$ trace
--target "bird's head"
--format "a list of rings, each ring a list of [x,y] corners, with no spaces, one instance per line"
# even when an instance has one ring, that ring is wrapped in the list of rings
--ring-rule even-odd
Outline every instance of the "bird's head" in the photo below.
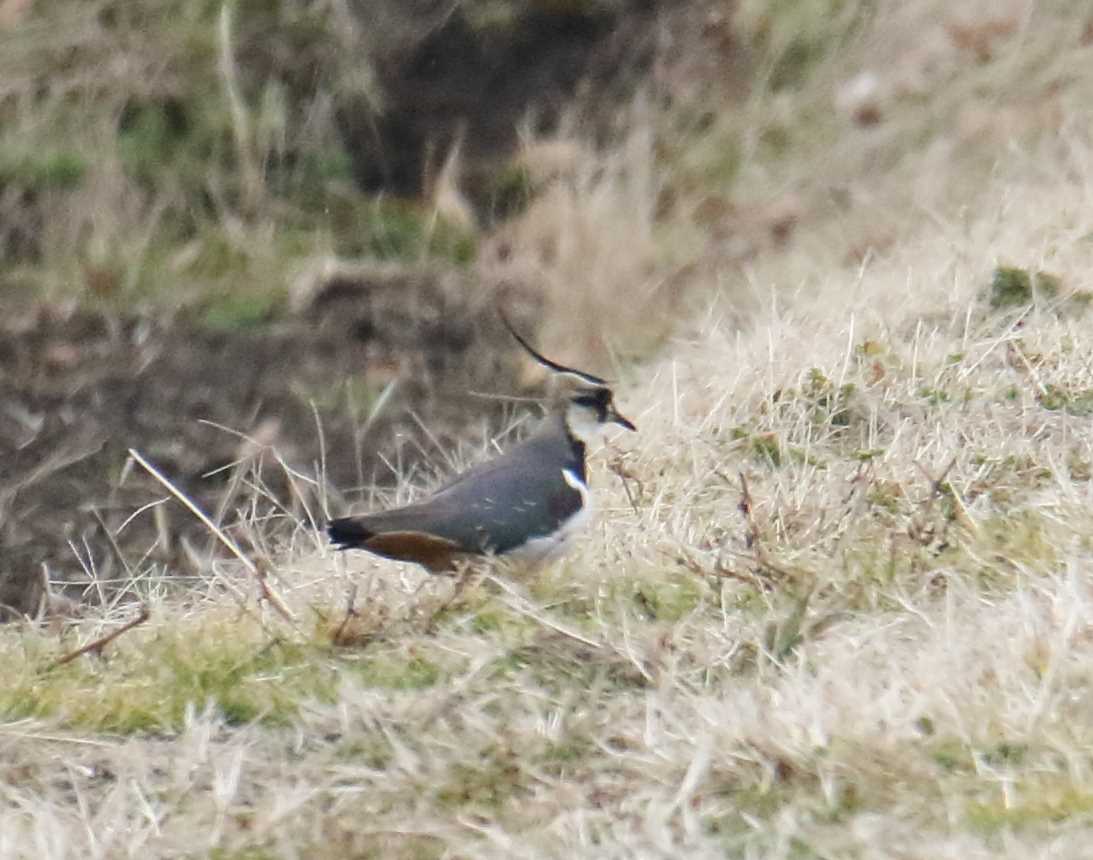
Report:
[[[603,385],[594,387],[586,386],[578,388],[568,396],[565,407],[565,419],[568,430],[576,439],[589,444],[613,423],[632,431],[636,430],[634,423],[617,411],[613,401],[613,391],[608,387]]]
[[[515,329],[499,306],[498,310],[502,320],[508,330],[526,352],[538,363],[554,373],[563,390],[564,416],[568,430],[575,438],[587,443],[593,441],[612,423],[636,432],[635,424],[616,410],[614,403],[613,392],[608,382],[598,376],[566,366],[547,358],[533,348]]]

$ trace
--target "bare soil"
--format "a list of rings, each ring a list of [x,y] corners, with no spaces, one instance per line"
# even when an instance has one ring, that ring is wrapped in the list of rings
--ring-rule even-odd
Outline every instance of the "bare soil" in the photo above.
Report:
[[[278,502],[299,515],[304,480],[289,488],[284,464],[332,490],[336,507],[363,487],[395,480],[378,455],[385,452],[406,467],[431,443],[410,415],[416,415],[438,441],[448,443],[470,424],[501,415],[500,402],[467,397],[470,390],[512,393],[516,383],[514,346],[492,311],[457,274],[389,271],[370,278],[336,279],[324,285],[301,312],[260,327],[219,331],[188,318],[161,319],[37,306],[4,315],[0,345],[0,601],[6,615],[38,612],[44,576],[67,583],[69,596],[90,599],[153,565],[156,576],[186,573],[216,550],[205,529],[175,500],[132,515],[168,494],[128,457],[128,448],[138,449],[195,501],[230,525],[259,494],[238,484],[242,472],[258,478],[269,493],[248,516],[275,510]],[[411,441],[394,457],[395,437]],[[382,408],[374,415],[380,395],[391,386]],[[514,307],[529,330],[533,319]],[[316,511],[314,489],[307,500]]]

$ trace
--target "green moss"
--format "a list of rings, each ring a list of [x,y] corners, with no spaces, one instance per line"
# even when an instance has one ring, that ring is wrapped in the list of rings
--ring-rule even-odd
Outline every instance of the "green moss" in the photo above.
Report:
[[[444,601],[441,609],[431,617],[432,629],[467,629],[503,642],[522,642],[528,631],[536,629],[536,623],[505,605],[492,589],[483,587],[467,587],[452,601]]]
[[[1029,270],[1010,266],[999,266],[992,274],[988,292],[990,306],[996,310],[1028,305],[1038,301],[1052,301],[1060,298],[1064,286],[1059,276],[1046,272]]]
[[[1010,267],[998,267],[992,274],[989,297],[991,307],[997,309],[1028,304],[1033,300],[1031,277],[1026,270]]]

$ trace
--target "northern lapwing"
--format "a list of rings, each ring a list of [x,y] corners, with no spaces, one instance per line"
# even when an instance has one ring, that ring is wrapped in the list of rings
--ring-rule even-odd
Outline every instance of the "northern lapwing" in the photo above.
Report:
[[[537,361],[569,385],[567,393],[532,435],[496,458],[466,470],[422,502],[386,511],[331,520],[327,528],[331,540],[341,549],[362,549],[386,558],[417,563],[434,573],[454,571],[461,561],[484,555],[504,556],[525,563],[539,563],[558,555],[571,536],[589,520],[592,508],[586,469],[586,449],[610,423],[636,431],[635,425],[615,409],[612,390],[603,378],[556,363],[534,350],[501,313],[502,320],[517,342]]]

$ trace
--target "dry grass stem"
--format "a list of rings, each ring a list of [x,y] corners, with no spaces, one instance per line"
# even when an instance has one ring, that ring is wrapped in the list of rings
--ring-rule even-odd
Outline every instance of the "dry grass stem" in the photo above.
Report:
[[[295,615],[269,582],[269,573],[265,566],[257,564],[247,557],[233,540],[220,528],[194,503],[138,452],[129,448],[129,455],[138,463],[206,526],[213,535],[242,563],[244,567],[254,578],[259,588],[261,597],[266,600],[289,622],[295,622]],[[234,586],[229,584],[229,588],[242,598]]]
[[[48,664],[43,671],[49,671],[72,661],[85,654],[101,655],[106,646],[130,630],[146,622],[151,616],[151,612],[148,606],[142,604],[138,615],[120,627],[68,653]]]
[[[70,542],[105,601],[64,626],[21,619],[0,628],[0,860],[73,857],[364,858],[944,858],[966,860],[1088,857],[1093,839],[1093,393],[1093,142],[1088,131],[1093,92],[1089,4],[927,0],[797,4],[743,0],[731,17],[719,6],[678,5],[705,39],[748,48],[763,61],[763,80],[732,110],[712,110],[704,89],[663,117],[651,98],[625,148],[612,152],[529,139],[524,165],[542,193],[494,238],[510,256],[477,263],[485,276],[549,285],[542,350],[585,367],[581,355],[632,357],[615,328],[646,333],[642,363],[618,367],[617,404],[641,428],[588,453],[596,518],[563,560],[528,573],[494,562],[456,582],[362,553],[330,553],[321,530],[323,482],[261,445],[246,447],[226,485],[231,529],[218,527],[138,453],[132,456],[237,557],[283,616],[312,620],[277,638],[223,570],[171,584],[145,564],[129,564],[149,619],[124,627],[135,606],[110,598],[105,582],[129,575],[111,552],[92,558],[76,532]],[[424,465],[390,456],[396,487],[361,489],[375,507],[412,500],[450,445],[427,441]],[[683,44],[655,80],[704,80],[692,63],[713,61]],[[109,648],[109,660],[53,661],[57,633],[95,640],[73,655]],[[285,471],[281,501],[259,470],[261,458]],[[667,275],[685,260],[693,264],[684,284]],[[484,436],[473,460],[495,451]]]

